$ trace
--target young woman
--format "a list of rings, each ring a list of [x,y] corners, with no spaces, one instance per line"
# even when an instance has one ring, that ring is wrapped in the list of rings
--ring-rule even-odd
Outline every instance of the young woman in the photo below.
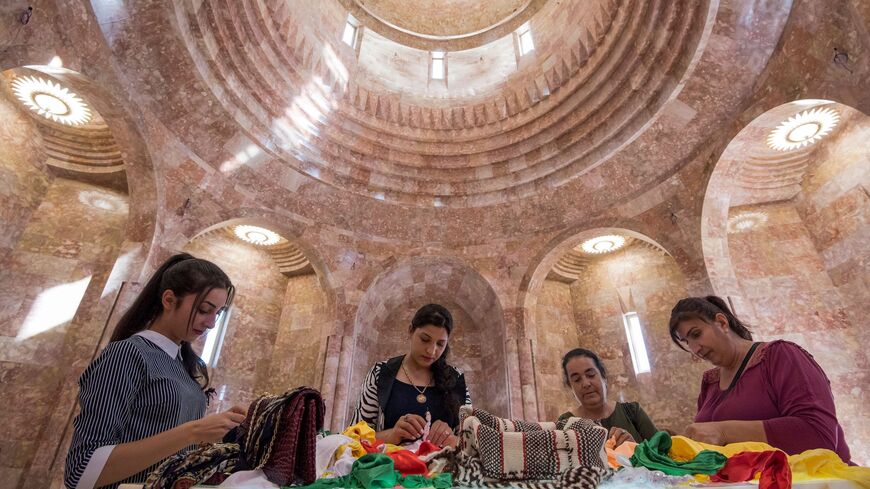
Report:
[[[828,378],[810,354],[797,345],[787,341],[753,342],[751,332],[730,310],[727,304],[718,296],[682,298],[673,308],[669,326],[671,338],[679,347],[713,364],[715,368],[704,373],[698,401],[698,411],[694,423],[687,428],[685,435],[696,440],[717,445],[748,441],[766,442],[791,454],[817,448],[825,448],[836,452],[844,462],[850,463],[850,452],[837,419],[834,401]]]
[[[185,254],[178,254],[166,261],[153,275],[128,311],[121,318],[108,345],[83,373],[80,379],[80,414],[75,418],[72,442],[66,459],[65,484],[68,489],[90,489],[94,487],[116,487],[123,482],[143,482],[151,470],[164,459],[199,443],[220,441],[225,433],[244,420],[245,409],[236,407],[227,412],[203,417],[211,390],[206,366],[190,344],[214,326],[217,316],[231,305],[234,291],[233,285],[225,273],[213,263]]]
[[[458,439],[454,433],[459,421],[458,411],[461,404],[471,404],[470,397],[463,374],[447,363],[449,337],[453,328],[453,319],[449,311],[441,305],[428,304],[417,311],[411,322],[408,353],[376,364],[369,372],[364,382],[352,423],[365,421],[375,429],[377,438],[393,444],[419,439],[423,435],[426,422],[425,415],[429,412],[432,422],[427,439],[440,446],[456,446]]]
[[[570,351],[563,357],[562,366],[565,383],[571,388],[578,405],[574,410],[566,412],[559,417],[560,420],[569,417],[580,417],[594,420],[609,430],[609,437],[614,438],[617,446],[626,441],[642,442],[652,437],[657,431],[656,427],[637,402],[626,403],[607,400],[607,390],[606,371],[599,357],[593,351],[577,348]]]

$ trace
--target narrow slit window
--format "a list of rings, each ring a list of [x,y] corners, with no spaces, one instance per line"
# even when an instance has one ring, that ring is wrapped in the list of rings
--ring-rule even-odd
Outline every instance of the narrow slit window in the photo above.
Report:
[[[224,310],[218,314],[215,323],[217,324],[206,333],[206,337],[201,357],[206,365],[212,368],[216,367],[223,344],[227,325],[229,321],[229,311]]]
[[[348,15],[342,37],[343,42],[355,49],[356,45],[357,36],[358,28],[357,24],[354,18],[350,15]]]
[[[445,79],[446,71],[446,61],[444,52],[436,51],[431,52],[431,78],[434,80],[441,80]]]
[[[643,336],[640,320],[636,312],[630,312],[623,315],[624,324],[635,374],[646,373],[651,371],[648,355]]]
[[[534,50],[534,44],[530,27],[528,23],[520,28],[517,32],[519,46],[520,56],[523,56]]]

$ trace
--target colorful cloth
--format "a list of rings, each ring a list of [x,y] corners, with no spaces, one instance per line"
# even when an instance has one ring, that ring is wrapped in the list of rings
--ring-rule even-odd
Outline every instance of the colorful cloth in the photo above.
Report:
[[[665,432],[658,432],[649,440],[638,444],[630,460],[633,466],[642,466],[654,470],[659,470],[669,475],[705,474],[710,475],[715,474],[726,463],[726,456],[711,450],[703,450],[692,459],[687,461],[676,461],[668,456],[672,443],[671,437]]]
[[[586,419],[574,418],[554,423],[534,423],[498,418],[485,411],[464,406],[460,409],[461,425],[460,454],[457,466],[462,472],[459,483],[465,485],[490,481],[543,480],[555,480],[571,469],[595,467],[606,473],[603,449],[608,431]],[[582,471],[577,474],[588,474]]]
[[[328,479],[319,479],[312,484],[308,485],[301,489],[320,489],[333,488],[356,489],[388,489],[400,485],[407,488],[417,488],[434,487],[438,489],[446,489],[452,486],[452,478],[450,474],[443,474],[431,479],[417,475],[405,477],[395,470],[394,462],[391,458],[383,454],[367,454],[354,463],[351,473],[347,476]]]
[[[719,369],[715,368],[705,372],[698,400],[698,411],[694,421],[701,422],[736,420],[762,420],[768,444],[791,454],[796,454],[808,450],[822,448],[837,452],[844,462],[850,463],[850,451],[845,441],[844,432],[838,422],[833,396],[828,378],[810,354],[794,343],[779,340],[763,344],[755,353],[741,376],[730,391],[723,391],[719,386]]]
[[[392,459],[396,470],[404,476],[411,475],[427,475],[428,471],[426,463],[421,460],[415,453],[405,450],[388,453],[387,456]]]
[[[316,435],[323,426],[324,404],[319,391],[305,387],[301,387],[280,396],[262,396],[250,404],[246,418],[240,426],[236,435],[240,448],[239,470],[252,470],[261,468],[268,479],[278,485],[282,485],[313,482],[317,478],[316,459]]]
[[[344,452],[338,448],[354,440],[342,434],[333,434],[317,439],[316,444],[316,459],[315,464],[316,470],[316,474],[318,478],[322,477],[326,471],[332,467],[335,460]]]
[[[851,466],[843,462],[835,452],[824,449],[808,450],[798,455],[792,455],[788,457],[789,464],[791,468],[793,482],[827,478],[835,478],[849,480],[866,489],[870,489],[870,467]]]
[[[742,452],[728,458],[724,466],[710,478],[714,482],[741,482],[753,480],[760,471],[759,489],[790,489],[792,479],[787,457],[784,452],[777,450],[760,452]]]
[[[628,441],[624,442],[617,447],[615,447],[615,438],[609,438],[605,444],[605,451],[607,455],[608,464],[611,468],[616,469],[623,466],[619,459],[629,460],[633,456],[637,443]]]
[[[239,445],[235,444],[217,443],[219,444],[206,444],[182,454],[177,454],[166,459],[148,476],[144,484],[144,489],[188,489],[195,485],[208,483],[214,485],[221,483],[230,473],[235,471],[239,455]]]
[[[745,442],[733,443],[723,446],[702,443],[683,436],[674,436],[671,438],[672,444],[668,456],[676,461],[687,461],[696,457],[701,451],[708,450],[717,452],[727,457],[730,457],[742,452],[760,452],[777,450],[776,448],[768,444],[761,442]]]
[[[344,430],[343,435],[358,441],[366,441],[372,443],[376,440],[375,432],[365,421],[361,421]]]

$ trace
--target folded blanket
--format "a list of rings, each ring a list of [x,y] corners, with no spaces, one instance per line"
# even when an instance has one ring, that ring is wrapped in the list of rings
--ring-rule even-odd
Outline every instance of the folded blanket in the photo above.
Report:
[[[572,487],[585,487],[587,482],[595,486],[602,475],[607,473],[603,449],[608,431],[586,419],[571,418],[555,423],[535,423],[499,418],[485,411],[464,406],[460,410],[461,437],[455,478],[460,485],[484,485],[506,481],[550,481],[558,486],[568,484]],[[573,476],[576,481],[564,480]]]

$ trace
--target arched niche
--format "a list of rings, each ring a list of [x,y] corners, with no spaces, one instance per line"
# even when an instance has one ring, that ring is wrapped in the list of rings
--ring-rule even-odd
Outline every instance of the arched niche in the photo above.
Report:
[[[564,381],[561,364],[562,356],[571,349],[581,347],[597,352],[604,362],[607,371],[609,395],[614,400],[639,401],[660,428],[681,430],[692,420],[702,366],[693,363],[691,357],[672,345],[667,328],[670,311],[676,301],[687,295],[686,279],[678,263],[662,245],[645,235],[625,228],[604,227],[584,230],[565,238],[546,253],[531,274],[524,304],[526,334],[532,339],[535,371],[535,392],[539,418],[551,420],[578,404]],[[636,374],[635,361],[640,365],[640,351],[636,348],[633,357],[625,322],[632,313],[637,316],[650,370]],[[613,243],[608,246],[594,245],[594,240],[608,236],[600,243]]]
[[[702,228],[702,247],[710,281],[717,294],[729,297],[738,314],[750,320],[757,340],[787,339],[795,342],[811,352],[830,378],[839,416],[856,461],[864,464],[870,443],[870,421],[865,414],[868,359],[861,344],[863,325],[870,310],[870,290],[866,285],[870,279],[870,253],[866,244],[870,238],[870,167],[866,141],[870,133],[870,118],[858,110],[830,100],[806,99],[774,107],[749,122],[725,148],[711,175],[704,199]]]
[[[291,230],[276,221],[262,218],[235,218],[212,225],[195,235],[183,250],[196,256],[215,262],[229,275],[236,288],[235,300],[225,325],[218,325],[212,345],[205,336],[193,346],[200,351],[204,351],[210,363],[212,379],[219,401],[213,409],[220,409],[236,404],[246,405],[257,396],[266,393],[278,394],[302,385],[320,387],[322,380],[327,336],[331,333],[334,321],[331,295],[319,270],[321,261],[310,246],[291,234]]]
[[[415,257],[401,261],[377,276],[365,292],[357,309],[354,325],[354,353],[347,407],[347,413],[356,408],[360,387],[365,375],[375,363],[407,352],[408,330],[414,311],[428,303],[439,303],[448,308],[454,316],[455,328],[450,339],[451,352],[448,362],[465,372],[474,405],[504,416],[508,416],[509,394],[504,344],[505,336],[502,307],[491,286],[481,274],[464,262],[451,257]]]

